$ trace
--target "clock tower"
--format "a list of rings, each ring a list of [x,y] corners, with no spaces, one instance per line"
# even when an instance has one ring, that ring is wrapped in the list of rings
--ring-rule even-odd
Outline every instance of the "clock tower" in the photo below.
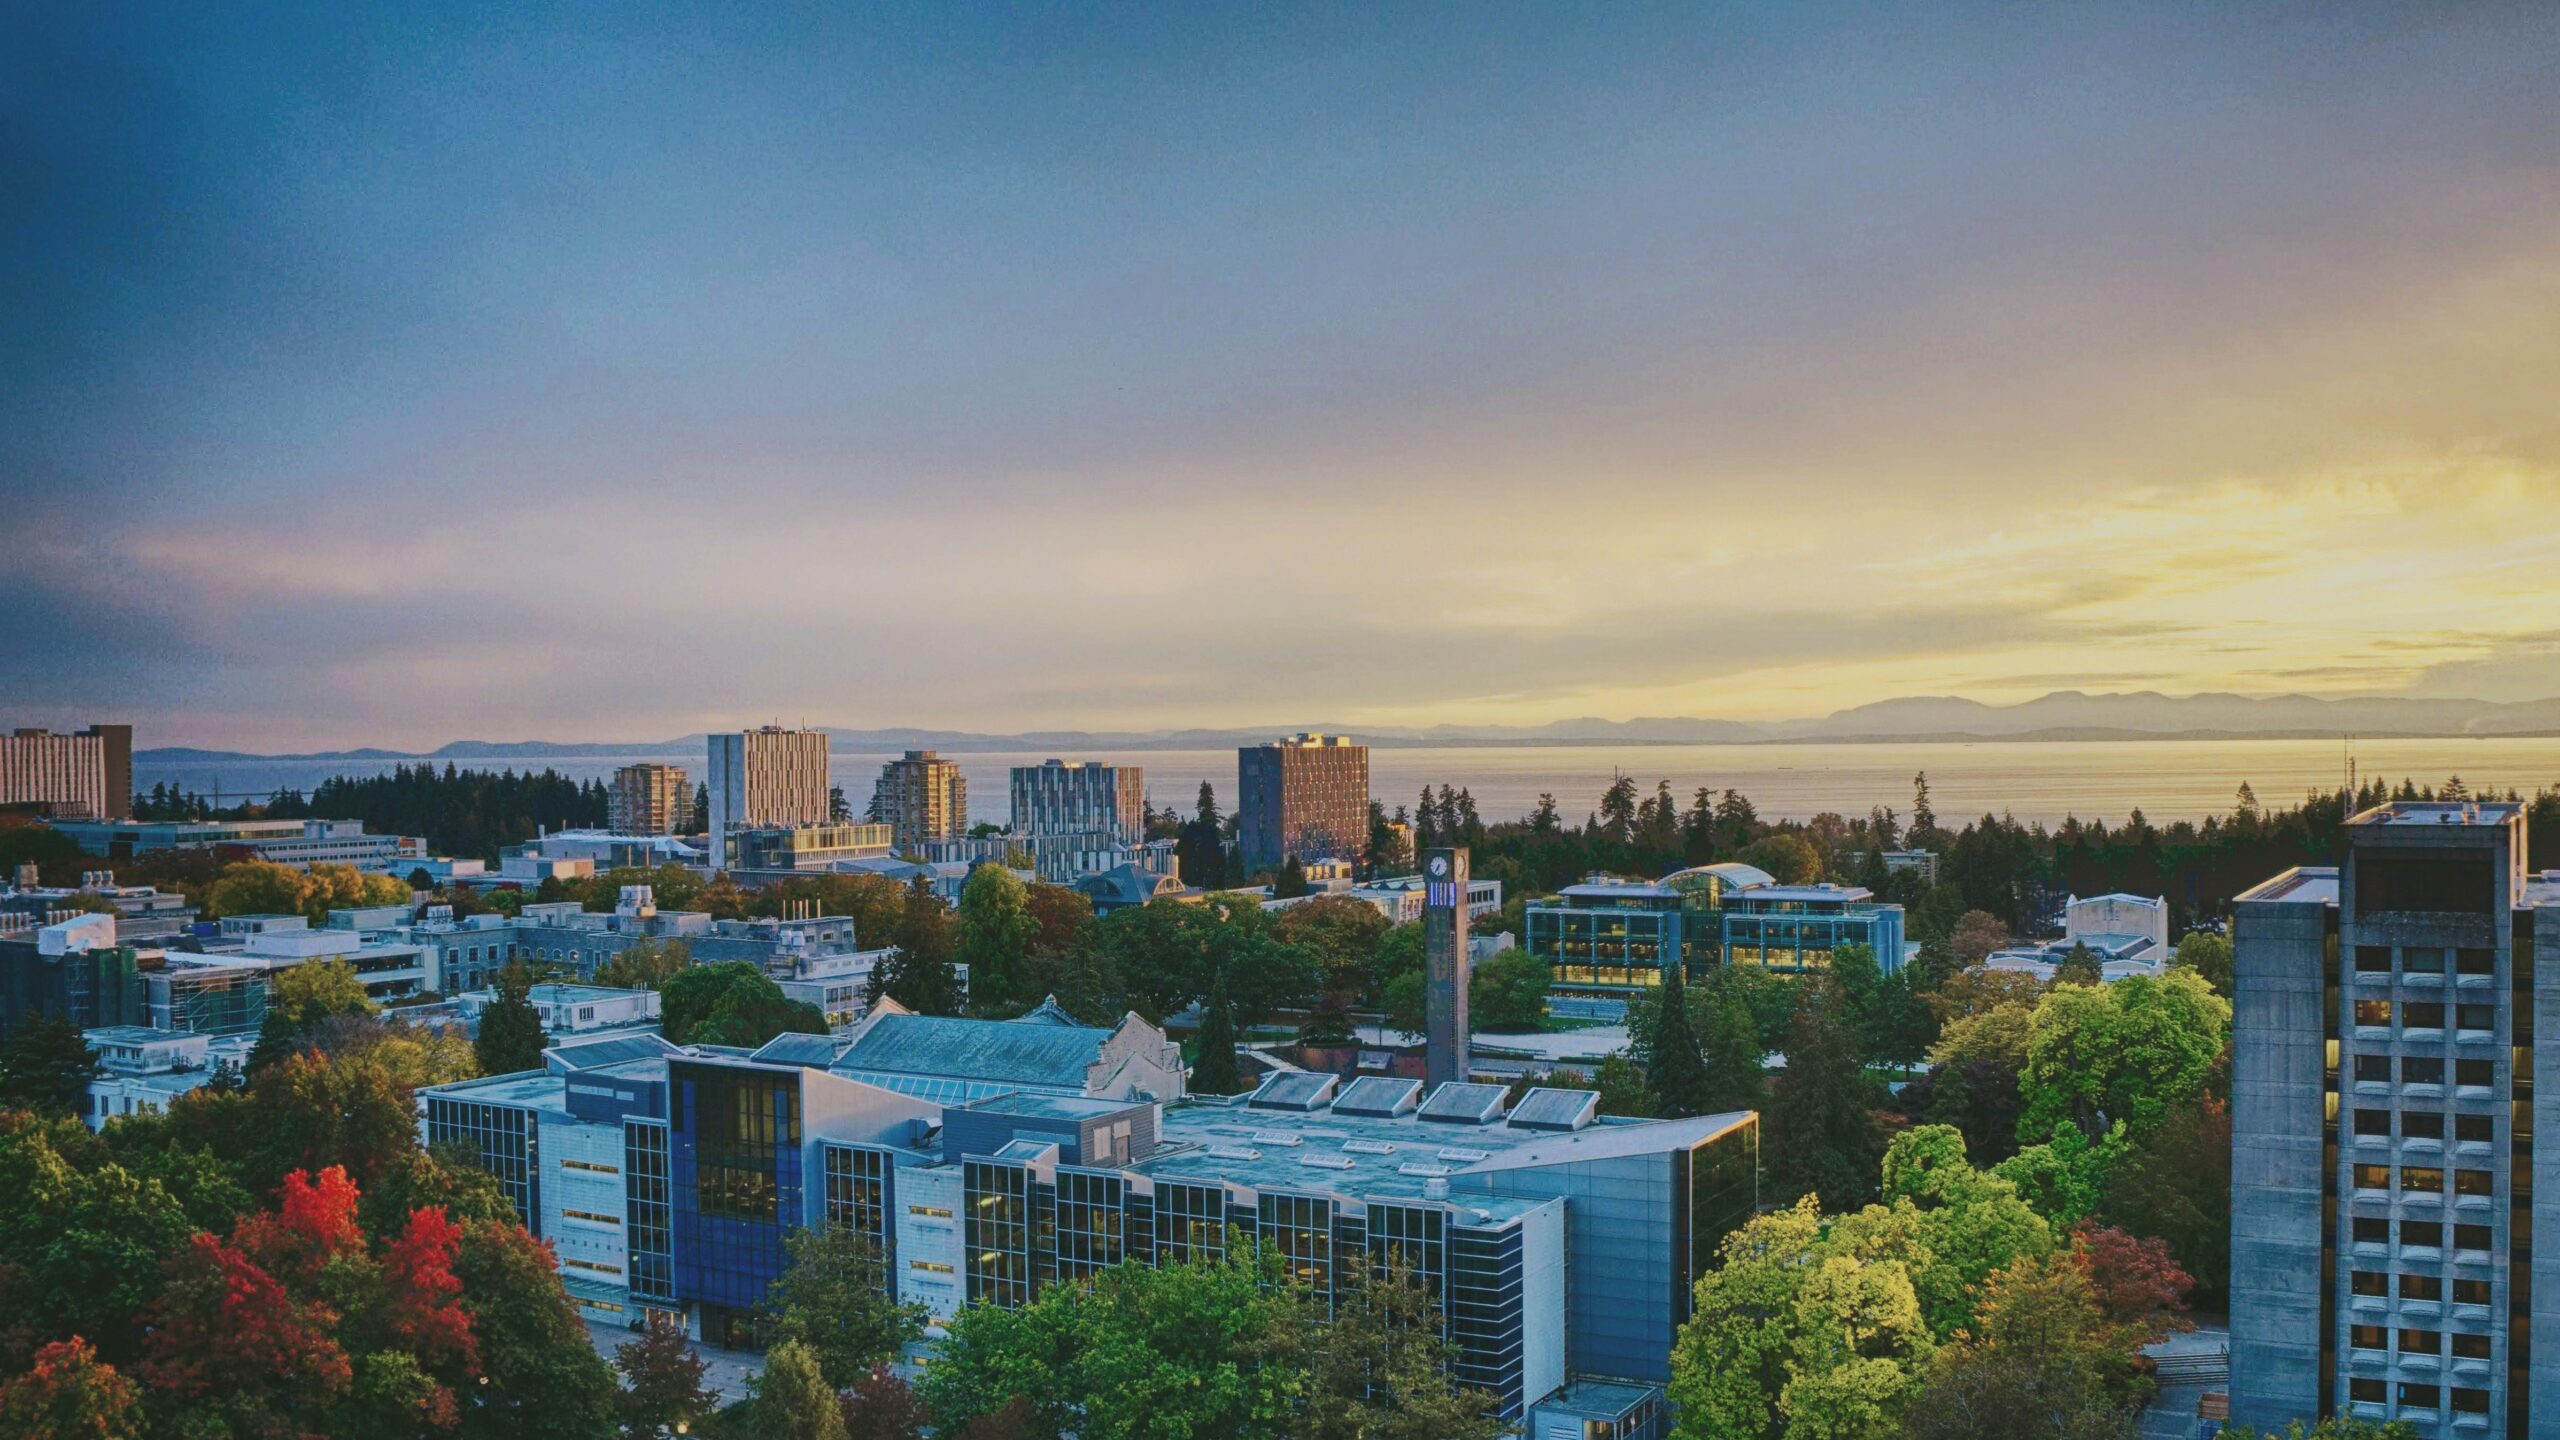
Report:
[[[1462,848],[1429,849],[1423,856],[1425,899],[1423,914],[1425,955],[1426,1085],[1467,1081],[1470,1070],[1468,919],[1468,851]]]

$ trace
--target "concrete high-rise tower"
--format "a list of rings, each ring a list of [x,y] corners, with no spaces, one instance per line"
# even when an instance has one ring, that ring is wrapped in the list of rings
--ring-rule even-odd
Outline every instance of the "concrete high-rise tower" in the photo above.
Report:
[[[715,867],[730,863],[730,840],[736,831],[753,828],[823,824],[829,819],[829,746],[826,732],[765,726],[754,730],[708,736],[708,783],[710,854]]]
[[[1468,913],[1469,852],[1462,848],[1431,849],[1424,854],[1425,898],[1423,913],[1425,955],[1426,1085],[1467,1081],[1470,1068]]]

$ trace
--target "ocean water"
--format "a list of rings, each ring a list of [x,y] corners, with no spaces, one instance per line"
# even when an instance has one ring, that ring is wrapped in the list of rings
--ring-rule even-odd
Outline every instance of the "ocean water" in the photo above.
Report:
[[[1881,803],[1908,818],[1914,774],[1926,771],[1940,820],[1953,823],[1991,812],[2052,824],[2069,815],[2118,823],[2139,806],[2154,823],[2227,812],[2244,781],[2270,806],[2292,803],[2314,789],[2335,789],[2345,776],[2346,754],[2338,741],[2250,740],[1708,745],[1519,746],[1376,748],[1371,751],[1372,793],[1390,808],[1412,804],[1423,785],[1468,788],[1488,820],[1525,815],[1550,791],[1570,822],[1590,811],[1617,771],[1631,775],[1646,792],[1665,779],[1684,805],[1698,786],[1740,790],[1768,817],[1801,819],[1827,810],[1856,816]],[[2474,788],[2533,790],[2560,783],[2560,738],[2359,741],[2353,753],[2361,777],[2436,783],[2457,774]],[[330,774],[380,774],[401,761],[258,760],[135,765],[140,788],[165,780],[207,795],[262,798],[280,787],[308,789]],[[1104,760],[1145,767],[1151,800],[1160,808],[1190,808],[1204,778],[1215,786],[1222,809],[1234,808],[1237,757],[1225,749],[1087,752],[1058,758]],[[1001,823],[1008,817],[1008,768],[1049,758],[1043,752],[954,753],[969,782],[972,818]],[[615,767],[647,756],[534,757],[457,763],[466,768],[556,769],[577,778],[607,778]],[[833,776],[858,809],[866,800],[884,754],[837,753]]]

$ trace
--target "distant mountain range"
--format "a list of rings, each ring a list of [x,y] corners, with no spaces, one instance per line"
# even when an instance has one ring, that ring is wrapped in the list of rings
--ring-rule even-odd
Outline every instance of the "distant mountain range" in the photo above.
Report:
[[[867,729],[827,728],[834,749],[855,754],[925,748],[954,752],[1184,750],[1228,748],[1307,728],[1351,733],[1372,746],[1697,744],[1794,742],[2290,738],[2420,738],[2560,735],[2560,697],[2529,702],[2208,694],[2175,697],[2153,692],[2096,695],[2064,690],[2015,705],[1997,706],[1955,697],[1915,697],[1882,701],[1803,721],[1751,722],[1706,718],[1567,719],[1534,726],[1446,725],[1410,730],[1377,727],[1280,725],[1241,728],[1150,731],[1043,731],[1003,734],[911,728]],[[696,734],[658,742],[456,741],[424,753],[369,748],[276,756],[175,746],[137,751],[136,760],[161,763],[251,760],[501,760],[539,757],[702,756],[705,737]]]

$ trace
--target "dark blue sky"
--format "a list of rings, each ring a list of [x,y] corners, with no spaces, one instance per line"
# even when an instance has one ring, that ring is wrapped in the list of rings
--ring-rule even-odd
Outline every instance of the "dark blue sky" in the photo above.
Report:
[[[757,717],[984,726],[1798,713],[1922,690],[2010,699],[2054,686],[2554,693],[2560,489],[2560,23],[2548,7],[1496,7],[545,7],[23,6],[0,19],[0,478],[17,531],[0,585],[0,721],[136,718],[154,741],[261,745],[648,736]]]

